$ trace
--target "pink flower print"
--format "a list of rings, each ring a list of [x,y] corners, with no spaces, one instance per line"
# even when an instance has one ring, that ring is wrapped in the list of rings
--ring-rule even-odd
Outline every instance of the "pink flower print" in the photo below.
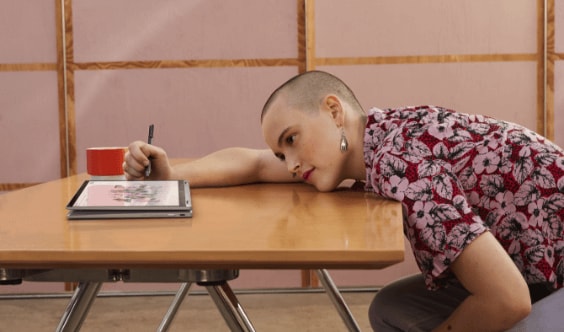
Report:
[[[461,195],[458,195],[453,198],[453,204],[457,210],[461,211],[463,213],[471,213],[472,211],[465,196]]]
[[[507,250],[510,255],[514,255],[520,253],[521,249],[521,243],[519,240],[515,239],[513,240],[512,240]]]
[[[539,200],[531,202],[528,206],[528,211],[531,215],[529,221],[532,226],[536,226],[544,224],[543,223],[544,218],[548,217],[548,213],[547,211],[543,209],[543,207],[545,200],[541,198]]]
[[[485,139],[482,144],[484,147],[488,147],[491,150],[496,150],[499,145],[499,141],[495,139]]]
[[[400,177],[396,175],[390,177],[389,181],[386,181],[383,185],[383,190],[386,196],[387,197],[395,199],[399,201],[403,201],[405,194],[406,189],[408,188],[409,182],[406,178]]]
[[[523,231],[528,228],[527,218],[524,213],[519,212],[508,214],[504,219],[506,220],[498,222],[499,227],[498,230],[499,237],[503,240],[507,240],[519,238]]]
[[[544,241],[544,237],[543,232],[542,230],[529,228],[524,232],[524,236],[520,237],[521,242],[527,246],[528,247],[533,247],[541,245]]]
[[[500,161],[499,165],[499,169],[502,174],[506,174],[510,172],[511,172],[513,164],[512,163],[509,159],[510,158],[501,158]]]
[[[564,157],[562,157],[558,158],[555,162],[556,166],[563,170],[564,170]]]
[[[434,264],[433,274],[437,274],[438,273],[434,271],[445,271],[449,267],[451,263],[451,259],[447,257],[448,256],[442,253],[438,253],[440,254],[436,254],[433,260]]]
[[[516,211],[516,207],[514,203],[514,195],[511,191],[499,192],[495,197],[495,202],[493,199],[491,202],[490,208],[495,209],[498,214],[502,215],[506,215],[514,213]]]
[[[475,206],[479,204],[480,200],[480,196],[476,191],[472,191],[467,197],[468,197],[468,203],[473,206]]]
[[[423,229],[428,225],[433,224],[433,220],[432,216],[430,212],[436,204],[433,202],[428,202],[418,201],[414,203],[413,208],[412,207],[413,212],[408,218],[408,222],[410,227],[414,225],[419,229]]]
[[[483,173],[485,171],[489,174],[493,173],[497,168],[500,162],[500,158],[498,154],[492,151],[484,152],[484,153],[480,152],[473,161],[473,167],[476,173],[479,174]],[[483,149],[482,151],[487,151],[487,149]]]
[[[563,177],[559,179],[557,183],[557,186],[560,192],[564,192],[564,177]]]
[[[532,153],[530,148],[525,146],[524,147],[523,146],[519,152],[519,156],[523,158],[530,158]]]
[[[365,137],[366,135],[365,141],[372,141],[372,143],[376,144],[380,144],[381,139],[385,136],[385,132],[376,124],[372,125],[371,124],[370,130],[365,131]]]
[[[434,126],[430,126],[428,131],[430,135],[434,136],[435,137],[440,140],[447,138],[447,139],[451,137],[454,133],[452,128],[449,123],[444,123]]]

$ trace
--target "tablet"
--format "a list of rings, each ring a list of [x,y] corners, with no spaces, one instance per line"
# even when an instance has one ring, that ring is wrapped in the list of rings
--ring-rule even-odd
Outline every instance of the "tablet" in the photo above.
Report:
[[[142,181],[109,180],[86,180],[65,207],[69,210],[67,215],[68,219],[104,219],[127,218],[179,218],[192,216],[192,204],[189,183],[183,180]]]

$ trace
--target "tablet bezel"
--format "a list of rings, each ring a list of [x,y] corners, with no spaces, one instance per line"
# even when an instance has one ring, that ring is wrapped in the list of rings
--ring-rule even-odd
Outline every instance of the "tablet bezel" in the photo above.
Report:
[[[192,209],[191,197],[189,183],[184,180],[135,180],[131,181],[123,180],[86,180],[67,204],[66,209],[74,211],[82,211],[86,210],[93,211],[171,211],[188,211]],[[102,182],[109,184],[117,183],[129,186],[151,183],[166,182],[168,183],[173,182],[179,184],[175,187],[178,192],[178,202],[174,205],[155,205],[133,206],[107,206],[103,205],[83,206],[77,206],[75,205],[83,193],[85,193],[89,186],[101,183]]]

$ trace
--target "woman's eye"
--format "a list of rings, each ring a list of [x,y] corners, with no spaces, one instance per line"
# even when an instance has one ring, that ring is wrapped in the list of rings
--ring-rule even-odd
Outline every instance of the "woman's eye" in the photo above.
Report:
[[[286,143],[290,145],[292,145],[295,141],[295,137],[296,139],[295,135],[291,135],[286,138]]]
[[[285,161],[285,156],[282,154],[276,154],[276,157],[281,161]]]

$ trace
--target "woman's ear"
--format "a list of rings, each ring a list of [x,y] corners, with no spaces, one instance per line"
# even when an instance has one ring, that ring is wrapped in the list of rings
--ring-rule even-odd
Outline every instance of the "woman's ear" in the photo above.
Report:
[[[343,106],[339,97],[333,94],[329,94],[324,97],[322,102],[323,110],[327,111],[331,117],[335,122],[339,126],[343,126],[344,122],[344,113]]]

